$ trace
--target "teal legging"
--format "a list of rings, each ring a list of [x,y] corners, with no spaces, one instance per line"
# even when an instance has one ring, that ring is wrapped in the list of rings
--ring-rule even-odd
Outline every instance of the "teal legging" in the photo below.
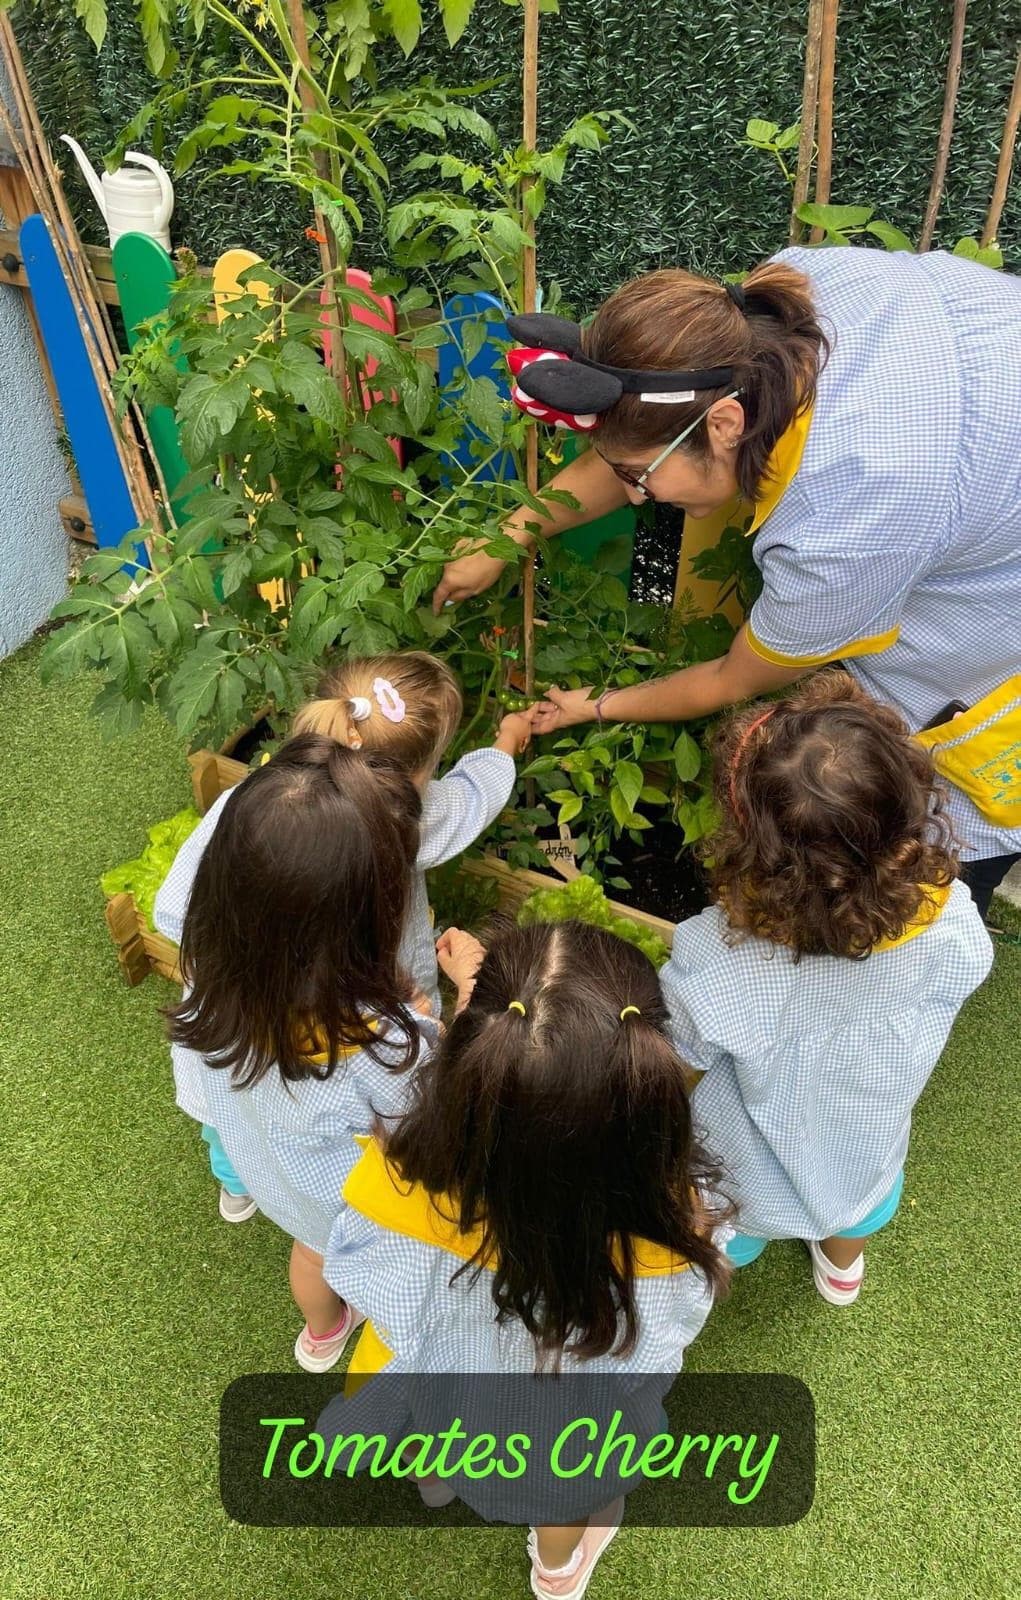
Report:
[[[904,1185],[904,1174],[902,1168],[890,1193],[861,1221],[853,1227],[837,1232],[832,1236],[846,1238],[865,1238],[878,1231],[890,1221],[899,1207]],[[749,1265],[763,1253],[770,1240],[738,1232],[726,1245],[726,1254],[731,1263],[737,1267]]]
[[[208,1125],[201,1125],[201,1135],[208,1147],[210,1166],[214,1176],[228,1193],[235,1196],[248,1195],[247,1187],[237,1174],[224,1149],[216,1130]]]

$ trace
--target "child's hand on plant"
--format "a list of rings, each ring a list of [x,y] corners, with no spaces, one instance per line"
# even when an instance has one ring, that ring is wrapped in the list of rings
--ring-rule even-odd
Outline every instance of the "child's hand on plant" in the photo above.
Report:
[[[597,720],[597,692],[593,687],[588,686],[578,689],[564,690],[553,687],[548,690],[546,698],[532,708],[534,715],[532,730],[535,735],[544,735],[579,724]]]
[[[474,936],[456,928],[449,928],[437,940],[437,956],[441,969],[455,986],[457,991],[456,1014],[463,1010],[471,998],[477,973],[486,953],[484,947]]]
[[[527,748],[533,734],[533,725],[538,706],[532,706],[523,710],[506,714],[501,720],[498,735],[494,743],[496,748],[512,756],[523,754]]]

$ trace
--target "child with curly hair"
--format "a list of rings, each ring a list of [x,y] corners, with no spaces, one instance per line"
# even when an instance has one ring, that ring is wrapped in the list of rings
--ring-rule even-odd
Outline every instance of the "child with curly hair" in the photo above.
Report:
[[[754,1261],[771,1239],[801,1238],[810,1248],[816,1289],[827,1302],[843,1307],[858,1298],[864,1272],[863,1241],[892,1219],[900,1201],[912,1110],[943,1050],[958,1010],[989,972],[993,948],[958,869],[929,757],[894,711],[871,700],[842,672],[830,672],[776,704],[750,706],[728,719],[716,739],[715,789],[723,820],[710,845],[715,905],[680,925],[662,979],[677,1049],[704,1076],[693,1094],[693,1109],[703,1137],[724,1165],[741,1232],[727,1246],[736,1266]]]

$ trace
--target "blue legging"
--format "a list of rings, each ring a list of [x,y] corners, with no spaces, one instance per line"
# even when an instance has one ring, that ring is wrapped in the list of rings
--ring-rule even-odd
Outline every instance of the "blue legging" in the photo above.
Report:
[[[214,1176],[228,1193],[237,1196],[248,1195],[247,1187],[237,1174],[223,1147],[217,1132],[214,1128],[208,1125],[201,1125],[201,1135],[208,1146],[210,1166]]]
[[[836,1231],[833,1236],[845,1238],[865,1238],[878,1231],[890,1221],[899,1207],[904,1185],[904,1174],[902,1168],[890,1193],[859,1223],[848,1229]],[[726,1254],[733,1266],[740,1267],[749,1265],[762,1254],[768,1243],[768,1239],[737,1232],[727,1245]]]

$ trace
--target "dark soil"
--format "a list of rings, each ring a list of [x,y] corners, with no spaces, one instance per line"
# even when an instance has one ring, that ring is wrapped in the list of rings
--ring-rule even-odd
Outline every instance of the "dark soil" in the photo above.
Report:
[[[263,742],[277,738],[276,733],[268,718],[264,718],[243,731],[234,743],[228,742],[229,747],[224,747],[222,753],[229,755],[231,759],[247,764]]]
[[[622,865],[612,873],[628,880],[630,889],[607,888],[610,897],[622,904],[676,922],[700,913],[710,902],[708,883],[703,870],[692,850],[681,843],[682,834],[674,824],[660,823],[643,832],[638,845],[625,836],[615,844],[613,852]]]

